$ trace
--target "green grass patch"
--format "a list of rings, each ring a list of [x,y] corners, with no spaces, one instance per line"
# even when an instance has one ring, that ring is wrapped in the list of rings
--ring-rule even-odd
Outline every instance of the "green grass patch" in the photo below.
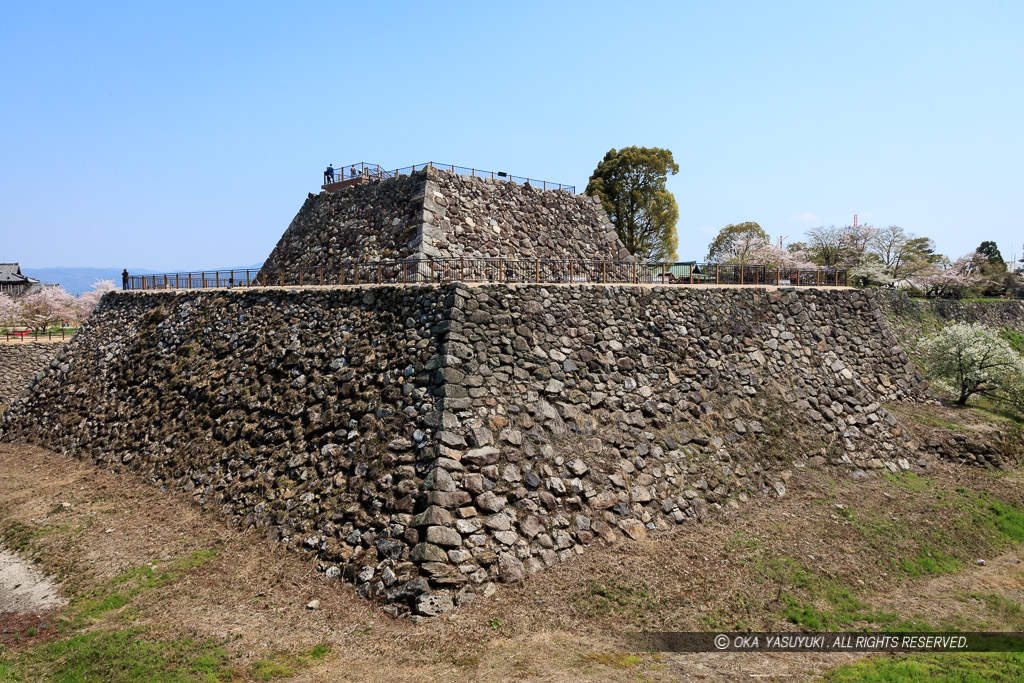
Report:
[[[766,577],[780,586],[779,599],[782,605],[782,616],[791,623],[815,631],[836,630],[857,625],[883,626],[897,622],[898,618],[895,614],[878,612],[856,597],[847,589],[834,580],[808,570],[791,558],[784,557],[771,560],[764,570]]]
[[[992,681],[1024,681],[1024,654],[1018,653],[943,653],[933,654],[877,657],[867,658],[826,672],[823,679],[831,683],[904,683],[925,682],[932,683],[988,683]]]
[[[1024,512],[1014,506],[998,500],[991,500],[987,494],[979,494],[978,499],[984,505],[975,511],[975,518],[979,525],[988,527],[996,532],[1003,539],[1003,545],[1010,543],[1019,543],[1024,541]]]
[[[899,514],[900,504],[882,508],[847,505],[838,512],[850,523],[870,549],[868,555],[880,573],[902,580],[912,580],[959,572],[979,557],[991,556],[1007,547],[1024,543],[1024,510],[988,494],[961,487],[951,490],[937,484],[932,479],[910,473],[883,475],[888,484],[899,491],[892,498],[909,496],[926,503],[913,515]],[[772,610],[791,624],[811,630],[867,629],[889,631],[952,629],[970,629],[978,625],[955,619],[934,626],[910,615],[880,611],[867,602],[854,585],[802,564],[799,560],[788,557],[761,558],[759,551],[750,566],[778,594]],[[1015,603],[1000,604],[997,614],[1013,618]]]
[[[64,640],[47,643],[25,652],[16,653],[8,652],[0,653],[0,668],[0,681],[33,681],[37,680],[134,682],[139,681],[225,681],[233,678],[226,653],[213,643],[191,640],[151,640],[141,628],[118,631],[102,631],[78,635]]]
[[[75,534],[81,532],[82,527],[69,524],[51,524],[36,526],[30,525],[14,520],[9,520],[0,527],[0,542],[9,549],[22,554],[32,554],[35,550],[34,546],[36,540],[49,536],[64,534]]]
[[[918,412],[910,413],[910,418],[915,422],[928,426],[941,428],[951,431],[964,432],[968,430],[959,423],[944,419],[930,414]]]
[[[935,515],[942,517],[943,525],[921,524],[895,518],[887,511],[871,510],[857,510],[846,516],[872,549],[879,569],[910,579],[957,572],[976,558],[1024,541],[1024,511],[1011,504],[992,498],[988,493],[969,491],[962,487],[952,491],[937,487],[930,479],[910,473],[883,476],[896,487],[928,500]]]
[[[1020,332],[1007,328],[1001,332],[1001,337],[1007,341],[1018,353],[1024,354],[1024,332]]]
[[[16,552],[25,552],[29,550],[31,541],[39,535],[38,530],[20,522],[11,520],[5,523],[0,534],[0,542],[9,549]]]
[[[964,563],[942,551],[926,544],[922,546],[921,550],[917,555],[901,558],[898,564],[903,575],[911,578],[915,578],[956,572],[963,568]]]
[[[578,596],[584,611],[589,616],[599,616],[611,614],[622,614],[626,613],[637,614],[643,611],[651,602],[651,595],[648,588],[644,585],[633,586],[622,583],[610,583],[590,582]]]
[[[918,475],[912,472],[905,472],[898,474],[887,473],[883,474],[883,478],[899,487],[909,491],[916,492],[926,491],[934,487],[932,480]]]
[[[1000,401],[996,401],[976,395],[969,398],[969,407],[987,418],[989,422],[1003,426],[1015,427],[1019,430],[1024,424],[1024,414],[1016,410],[1010,404]]]
[[[600,665],[617,669],[630,669],[642,664],[641,658],[635,655],[622,653],[591,653],[583,655],[583,661],[590,663],[595,663]]]
[[[116,610],[128,604],[129,598],[117,593],[114,593],[100,598],[84,601],[77,606],[78,615],[85,619],[94,619],[108,612]]]
[[[326,658],[330,651],[330,646],[322,644],[314,647],[310,650],[294,654],[280,652],[258,661],[252,666],[252,675],[256,680],[265,681],[294,676],[298,671]]]
[[[64,630],[79,630],[105,614],[121,609],[142,593],[167,585],[179,579],[188,571],[202,565],[216,557],[216,551],[195,551],[189,555],[160,565],[153,563],[132,568],[108,580],[73,600],[70,606],[63,626]]]
[[[1022,613],[1022,605],[1019,603],[992,592],[985,593],[973,593],[968,597],[984,602],[988,610],[993,613],[1006,617],[1011,617],[1019,620]]]

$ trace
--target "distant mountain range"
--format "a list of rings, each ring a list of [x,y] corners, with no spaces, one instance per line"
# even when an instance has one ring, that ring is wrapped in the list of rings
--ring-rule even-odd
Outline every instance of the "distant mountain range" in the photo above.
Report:
[[[36,268],[22,267],[21,272],[25,275],[35,278],[46,284],[59,284],[69,293],[76,296],[92,289],[95,282],[99,280],[111,280],[119,287],[121,283],[121,268],[62,267],[52,267]],[[164,272],[140,268],[128,268],[129,272],[133,275],[143,275]],[[258,269],[262,267],[261,263],[256,265],[242,266],[235,266],[235,270],[252,269]],[[215,270],[230,270],[230,266]],[[206,269],[211,272],[216,269]]]

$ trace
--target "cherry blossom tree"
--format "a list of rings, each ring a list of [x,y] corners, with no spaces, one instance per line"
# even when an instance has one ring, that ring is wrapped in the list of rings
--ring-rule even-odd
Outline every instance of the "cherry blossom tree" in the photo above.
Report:
[[[773,244],[770,240],[755,236],[736,237],[732,244],[733,252],[737,255],[732,262],[743,264],[765,265],[770,268],[795,269],[815,269],[819,267],[811,262],[803,251],[797,250],[789,250]]]
[[[31,321],[34,325],[45,329],[51,323],[71,319],[75,319],[77,315],[75,298],[59,286],[51,287],[47,286],[38,292],[24,297],[23,304],[26,309],[26,322]]]
[[[713,263],[723,263],[738,264],[755,263],[750,257],[749,250],[753,247],[769,241],[769,235],[755,222],[745,222],[737,224],[730,224],[721,229],[715,238],[709,245],[706,260]]]
[[[760,250],[759,255],[763,260],[766,265],[778,267],[785,269],[799,269],[803,270],[812,269],[817,269],[819,266],[811,261],[805,251],[797,249],[789,249],[773,244],[767,244]]]
[[[878,230],[869,225],[835,227],[833,226],[821,226],[807,230],[807,249],[814,262],[826,267],[853,267],[860,264],[869,245],[878,234]]]
[[[19,324],[23,315],[23,308],[21,302],[17,299],[6,293],[0,293],[0,325],[9,328]]]
[[[861,286],[875,286],[880,285],[887,286],[893,283],[894,279],[883,263],[876,259],[868,258],[863,261],[849,270],[849,276],[852,281]]]
[[[113,280],[97,280],[94,284],[91,290],[80,295],[77,300],[78,318],[80,321],[88,318],[98,305],[104,294],[117,289]]]
[[[970,288],[978,283],[979,279],[977,264],[979,258],[985,258],[974,252],[961,257],[952,263],[942,261],[925,269],[911,278],[911,283],[925,291],[928,297],[951,298],[961,298]]]

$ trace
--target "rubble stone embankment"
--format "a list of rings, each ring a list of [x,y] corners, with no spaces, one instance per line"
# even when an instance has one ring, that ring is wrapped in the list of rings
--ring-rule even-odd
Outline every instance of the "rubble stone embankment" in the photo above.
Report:
[[[7,405],[25,391],[32,380],[49,366],[61,346],[55,344],[27,342],[29,343],[10,343],[0,344],[0,408]]]
[[[108,295],[56,365],[3,416],[1,439],[40,443],[107,468],[136,470],[156,485],[183,490],[203,505],[316,556],[324,572],[354,582],[363,596],[389,602],[389,611],[431,615],[492,592],[499,581],[516,581],[598,545],[699,521],[711,510],[736,506],[752,498],[784,496],[789,477],[802,467],[833,466],[848,471],[910,468],[921,451],[884,403],[927,400],[927,388],[886,327],[873,291],[718,289],[512,285],[471,287],[448,285]]]

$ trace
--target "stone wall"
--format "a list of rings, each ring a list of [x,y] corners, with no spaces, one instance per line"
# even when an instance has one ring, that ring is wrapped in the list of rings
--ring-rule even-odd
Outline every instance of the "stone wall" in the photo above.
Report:
[[[264,270],[273,274],[282,270],[291,272],[298,268],[323,268],[329,272],[337,272],[345,261],[373,261],[417,258],[422,225],[426,172],[384,181],[357,184],[332,193],[310,194],[265,263]]]
[[[1015,300],[995,301],[972,301],[910,298],[904,292],[884,290],[879,291],[879,301],[885,311],[908,322],[932,318],[943,321],[956,322],[979,323],[996,328],[1007,328],[1024,332],[1024,301]]]
[[[476,258],[506,256],[517,258],[597,260],[629,260],[630,255],[618,240],[613,227],[597,198],[555,190],[543,190],[511,183],[464,176],[430,169],[424,206],[428,215],[424,227],[423,253],[427,256]]]
[[[583,552],[586,547],[702,519],[711,508],[739,505],[752,497],[784,495],[788,477],[800,467],[832,465],[849,471],[910,468],[919,449],[882,402],[926,400],[926,388],[886,328],[872,293],[852,291],[550,286],[396,287],[109,295],[67,350],[67,357],[4,415],[2,439],[36,441],[108,467],[135,469],[157,484],[187,491],[199,502],[317,556],[321,569],[356,583],[361,595],[390,602],[386,610],[431,615],[493,591],[495,581],[512,581]]]
[[[630,260],[598,200],[557,190],[541,190],[516,184],[461,176],[429,167],[413,175],[355,185],[331,193],[311,194],[265,263],[263,271],[270,274],[323,268],[329,276],[340,272],[345,262],[458,257],[479,258],[502,256],[520,258],[605,260]]]
[[[878,298],[880,306],[887,319],[889,327],[900,344],[911,356],[916,358],[920,340],[937,333],[946,325],[953,322],[980,323],[997,330],[1011,330],[1024,333],[1024,302],[1011,300],[999,301],[970,301],[910,298],[902,292],[879,289]]]
[[[16,343],[12,344],[0,344],[0,409],[6,406],[24,391],[37,374],[47,368],[61,347],[59,344],[45,343]]]

